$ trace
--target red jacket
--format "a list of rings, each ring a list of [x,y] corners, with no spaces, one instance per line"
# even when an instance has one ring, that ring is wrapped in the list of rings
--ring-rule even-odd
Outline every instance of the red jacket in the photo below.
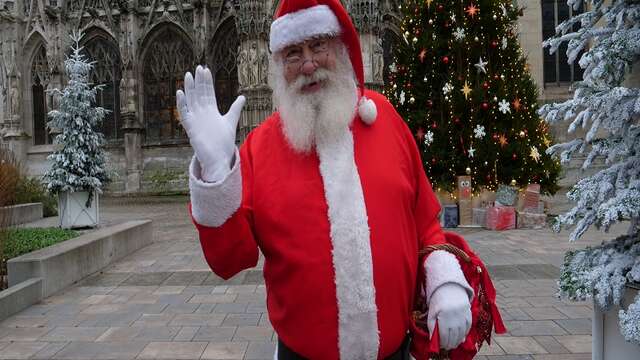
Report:
[[[243,270],[257,265],[259,248],[265,256],[264,275],[267,292],[267,304],[270,321],[281,340],[296,352],[309,359],[363,358],[373,353],[357,345],[373,337],[375,352],[377,358],[384,358],[397,350],[406,334],[413,303],[418,265],[418,250],[425,245],[445,243],[438,219],[440,206],[425,175],[413,135],[392,106],[382,95],[370,91],[365,94],[376,103],[378,114],[373,125],[366,125],[356,117],[351,126],[353,151],[330,149],[304,154],[292,151],[282,132],[279,114],[275,113],[249,135],[240,150],[240,172],[235,168],[224,182],[231,182],[241,176],[242,191],[239,205],[227,205],[229,214],[215,215],[215,227],[201,224],[207,216],[207,201],[200,199],[196,216],[194,194],[203,194],[202,186],[192,174],[192,211],[206,260],[214,272],[225,279]],[[234,203],[215,195],[209,202]],[[365,236],[364,247],[353,247],[352,243]],[[351,293],[339,289],[352,289],[359,298],[350,299]],[[210,192],[232,192],[236,190],[214,190]],[[197,165],[192,163],[192,172],[198,172]],[[346,158],[332,157],[346,152]],[[348,149],[349,141],[346,137],[343,145]],[[365,200],[361,209],[358,199]],[[345,167],[333,173],[330,169]],[[349,161],[356,166],[349,170]]]

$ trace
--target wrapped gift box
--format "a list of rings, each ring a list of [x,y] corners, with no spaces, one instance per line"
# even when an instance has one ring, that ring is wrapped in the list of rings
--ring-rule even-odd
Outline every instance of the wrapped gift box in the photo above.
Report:
[[[516,212],[514,207],[510,206],[494,206],[496,207],[491,207],[486,210],[486,221],[485,228],[492,230],[507,230],[516,228]]]
[[[485,208],[473,208],[473,218],[472,223],[474,226],[478,226],[485,227],[486,221],[486,213],[487,209]]]
[[[537,213],[522,212],[518,212],[517,217],[517,229],[543,229],[546,225],[547,216],[545,214]]]
[[[540,184],[531,184],[527,186],[527,187],[524,193],[524,202],[522,210],[524,212],[530,213],[534,213],[538,212],[539,208],[540,196]]]
[[[442,209],[441,225],[445,228],[456,228],[458,225],[458,209],[457,205],[444,205]]]
[[[496,199],[495,201],[497,206],[511,207],[516,205],[518,195],[518,191],[515,187],[504,185],[499,185],[498,189],[496,193]]]
[[[458,207],[459,213],[459,224],[462,226],[468,226],[472,225],[473,221],[473,216],[471,200],[464,200],[460,199]]]

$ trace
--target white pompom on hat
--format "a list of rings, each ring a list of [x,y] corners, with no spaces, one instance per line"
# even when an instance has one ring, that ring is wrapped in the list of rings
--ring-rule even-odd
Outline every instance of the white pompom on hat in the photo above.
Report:
[[[364,71],[359,36],[349,15],[339,0],[282,0],[275,14],[270,33],[270,50],[273,54],[288,46],[299,43],[311,38],[323,35],[336,36],[340,35],[349,52],[349,57],[357,80],[360,97],[358,104],[358,114],[363,122],[369,125],[373,124],[377,116],[377,110],[374,102],[364,96]]]

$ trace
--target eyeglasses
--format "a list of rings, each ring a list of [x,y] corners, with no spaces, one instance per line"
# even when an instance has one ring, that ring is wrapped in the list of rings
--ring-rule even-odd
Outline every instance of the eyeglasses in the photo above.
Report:
[[[315,40],[310,40],[298,45],[291,46],[283,50],[283,60],[285,65],[289,71],[299,71],[307,61],[312,61],[315,66],[325,62],[328,56],[329,48],[329,39],[313,39]],[[311,59],[306,58],[303,50],[305,46],[311,50],[312,54]]]

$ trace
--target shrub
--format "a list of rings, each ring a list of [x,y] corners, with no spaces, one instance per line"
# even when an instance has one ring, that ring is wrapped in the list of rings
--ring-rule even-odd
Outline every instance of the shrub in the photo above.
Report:
[[[20,177],[20,170],[19,165],[13,153],[9,149],[0,148],[0,206],[5,206],[14,204],[15,198],[15,190]]]
[[[57,202],[55,197],[47,191],[45,186],[39,179],[35,178],[21,177],[16,188],[15,204],[19,204],[39,202],[43,203],[43,215],[46,217],[57,215]]]
[[[7,260],[33,251],[47,247],[52,245],[79,236],[78,232],[71,230],[56,228],[17,228],[7,230],[7,240],[5,248],[5,255]]]

